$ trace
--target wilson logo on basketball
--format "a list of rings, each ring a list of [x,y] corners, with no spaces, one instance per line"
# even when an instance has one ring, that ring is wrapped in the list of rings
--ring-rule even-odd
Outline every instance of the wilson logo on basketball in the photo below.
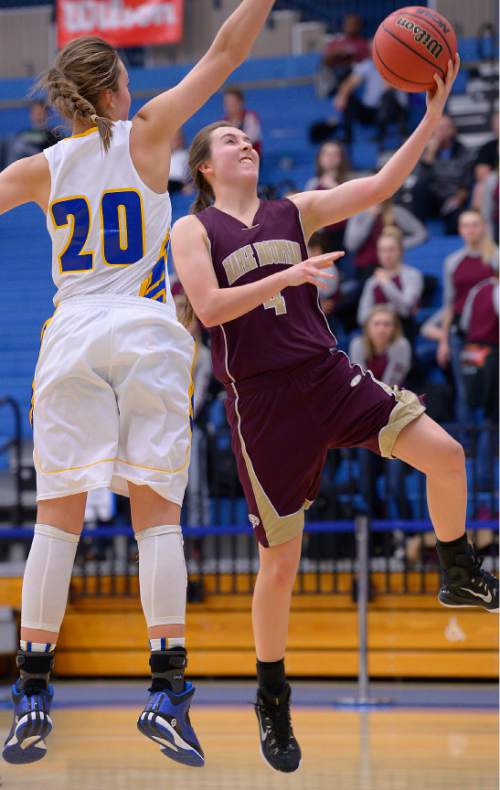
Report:
[[[437,61],[443,50],[443,46],[424,29],[419,25],[404,17],[400,17],[397,21],[397,25],[411,32],[416,42],[421,44]]]
[[[445,18],[438,14],[435,14],[425,8],[421,8],[417,10],[416,9],[415,14],[422,17],[426,17],[429,19],[441,29],[445,35],[453,31],[451,27],[448,23],[447,25]]]

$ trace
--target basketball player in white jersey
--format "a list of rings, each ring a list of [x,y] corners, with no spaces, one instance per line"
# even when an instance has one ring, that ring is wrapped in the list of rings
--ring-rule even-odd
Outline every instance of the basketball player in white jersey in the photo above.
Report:
[[[116,51],[102,39],[86,37],[73,41],[60,52],[44,80],[50,102],[72,125],[73,135],[42,153],[16,162],[0,174],[0,214],[27,202],[36,202],[45,213],[53,247],[52,272],[56,288],[55,313],[45,329],[34,381],[33,417],[38,509],[35,534],[25,570],[22,598],[21,641],[17,662],[21,675],[11,690],[16,714],[2,754],[11,763],[31,763],[43,757],[52,724],[49,714],[53,693],[49,680],[57,639],[64,614],[72,568],[83,521],[87,491],[105,486],[130,497],[132,520],[139,547],[140,595],[150,638],[152,681],[149,700],[137,723],[141,732],[160,743],[163,753],[182,764],[203,766],[204,754],[190,724],[188,712],[194,688],[183,679],[186,662],[185,638],[186,570],[179,522],[189,463],[193,340],[177,320],[166,273],[171,212],[167,189],[171,151],[169,141],[180,126],[221,86],[232,71],[247,57],[273,5],[273,0],[243,0],[221,29],[208,52],[178,86],[155,97],[128,122],[131,101],[127,72]]]

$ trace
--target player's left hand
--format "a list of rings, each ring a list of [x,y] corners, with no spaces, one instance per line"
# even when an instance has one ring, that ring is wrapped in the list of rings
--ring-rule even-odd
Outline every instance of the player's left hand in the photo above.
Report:
[[[434,79],[436,87],[427,92],[427,115],[432,117],[437,120],[442,116],[448,99],[459,71],[461,63],[459,54],[457,53],[454,64],[451,58],[448,62],[448,69],[445,81],[438,74],[434,74]]]

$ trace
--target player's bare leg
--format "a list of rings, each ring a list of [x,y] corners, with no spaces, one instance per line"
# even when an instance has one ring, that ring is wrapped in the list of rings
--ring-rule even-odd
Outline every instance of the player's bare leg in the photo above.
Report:
[[[277,546],[266,548],[259,545],[259,555],[260,565],[253,594],[252,613],[253,628],[257,657],[260,662],[275,662],[283,659],[286,647],[291,599],[294,584],[300,559],[302,544],[302,534],[293,539]]]
[[[302,543],[302,534],[279,546],[267,548],[259,547],[260,566],[255,586],[252,607],[253,630],[257,656],[257,670],[259,686],[256,705],[256,712],[260,727],[261,749],[263,756],[274,769],[284,772],[291,772],[299,767],[301,756],[300,748],[294,737],[290,717],[290,687],[286,681],[284,663],[292,592],[300,559]]]
[[[3,754],[5,760],[14,763],[26,763],[38,761],[46,754],[46,739],[52,728],[50,709],[53,696],[53,689],[49,682],[54,660],[55,649],[66,606],[72,570],[80,533],[82,529],[87,495],[83,493],[39,502],[34,537],[26,565],[23,582],[21,628],[21,643],[17,658],[20,676],[12,688],[12,697],[15,711],[13,724],[5,743]]]
[[[403,429],[396,442],[393,451],[394,456],[426,474],[428,507],[437,538],[437,549],[442,569],[442,584],[439,594],[439,601],[446,606],[479,606],[491,612],[498,612],[498,580],[481,569],[481,562],[467,541],[465,529],[467,498],[467,485],[464,450],[461,446],[427,415],[423,415]]]
[[[190,723],[189,713],[194,687],[183,679],[188,657],[185,646],[185,618],[187,578],[180,521],[180,506],[165,499],[149,487],[129,483],[129,490],[132,520],[139,548],[139,572],[141,600],[147,624],[151,652],[150,661],[152,680],[148,701],[138,720],[138,729],[146,736],[160,744],[163,754],[186,765],[200,767],[204,765],[204,754]]]
[[[422,415],[403,429],[396,441],[393,451],[394,456],[425,474],[427,481],[427,497],[430,516],[438,539],[443,542],[456,540],[464,535],[467,503],[467,483],[464,451],[461,445],[448,434],[445,430],[426,415]]]

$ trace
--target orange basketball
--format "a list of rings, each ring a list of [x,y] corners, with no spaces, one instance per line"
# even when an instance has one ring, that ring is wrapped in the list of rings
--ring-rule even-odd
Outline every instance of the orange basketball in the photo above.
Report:
[[[410,93],[428,90],[436,85],[432,76],[436,73],[444,79],[447,73],[448,59],[454,61],[457,51],[457,41],[455,32],[449,21],[439,13],[426,7],[410,6],[395,11],[382,22],[377,31],[373,43],[373,60],[381,76],[392,86]]]

